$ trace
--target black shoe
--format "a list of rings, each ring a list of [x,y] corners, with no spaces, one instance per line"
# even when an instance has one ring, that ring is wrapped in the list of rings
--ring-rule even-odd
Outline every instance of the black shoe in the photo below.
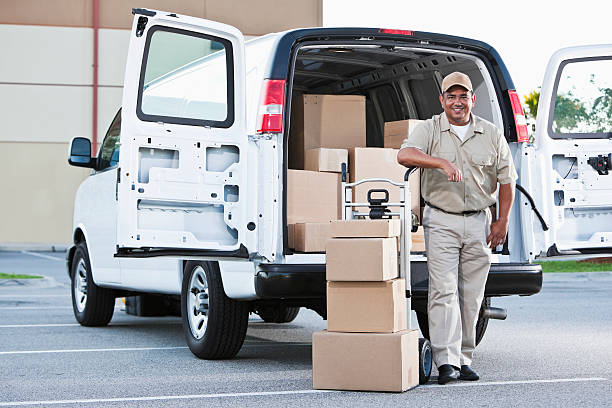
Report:
[[[468,381],[475,381],[479,380],[479,375],[468,365],[462,365],[460,371],[459,379],[461,380]]]
[[[438,384],[446,384],[452,382],[456,382],[459,377],[459,371],[453,366],[449,364],[445,364],[438,367],[439,374],[438,379]]]

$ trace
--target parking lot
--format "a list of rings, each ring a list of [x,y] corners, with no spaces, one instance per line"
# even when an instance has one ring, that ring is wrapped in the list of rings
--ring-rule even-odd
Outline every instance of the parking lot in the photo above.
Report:
[[[68,280],[62,252],[0,252],[0,272],[44,275],[51,278],[23,285],[8,281],[0,281],[0,406],[185,406],[193,404],[223,406],[412,406],[611,406],[612,385],[612,273],[546,274],[542,292],[533,297],[493,299],[493,306],[508,308],[507,321],[491,321],[482,343],[478,347],[473,367],[481,374],[481,380],[474,383],[464,382],[440,387],[433,377],[429,384],[404,393],[327,392],[311,389],[311,334],[325,327],[325,322],[312,311],[302,309],[296,320],[288,324],[269,324],[252,315],[245,344],[235,360],[205,361],[196,359],[186,347],[179,317],[146,318],[127,315],[119,301],[110,325],[104,328],[80,327],[73,318]]]

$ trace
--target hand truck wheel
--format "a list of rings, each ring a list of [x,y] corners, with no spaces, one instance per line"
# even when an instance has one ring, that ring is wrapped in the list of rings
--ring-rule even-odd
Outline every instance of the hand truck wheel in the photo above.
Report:
[[[432,370],[433,360],[432,354],[431,345],[429,340],[425,338],[419,338],[419,384],[423,385],[427,383],[431,375]]]

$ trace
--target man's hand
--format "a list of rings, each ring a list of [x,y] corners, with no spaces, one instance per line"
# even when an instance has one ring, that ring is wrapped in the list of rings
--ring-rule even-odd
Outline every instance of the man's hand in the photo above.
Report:
[[[508,219],[499,219],[491,224],[491,231],[486,240],[487,244],[490,248],[494,248],[498,246],[498,245],[502,245],[505,241],[508,229]]]
[[[447,160],[441,159],[445,162],[443,162],[441,167],[440,167],[445,173],[448,177],[448,180],[452,182],[460,182],[462,178],[462,175],[460,170],[454,164]]]

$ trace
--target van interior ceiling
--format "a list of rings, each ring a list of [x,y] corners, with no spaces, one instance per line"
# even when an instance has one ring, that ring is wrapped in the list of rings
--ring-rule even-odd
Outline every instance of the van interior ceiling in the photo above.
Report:
[[[439,100],[440,85],[444,76],[455,71],[460,71],[469,75],[472,81],[477,102],[473,110],[474,113],[496,124],[501,125],[494,109],[494,91],[487,85],[482,73],[485,68],[482,62],[471,56],[463,56],[458,53],[439,52],[413,48],[392,48],[374,45],[360,46],[313,46],[303,46],[298,52],[295,65],[292,92],[292,98],[305,94],[363,95],[366,99],[366,132],[367,146],[383,147],[384,122],[408,119],[427,119],[442,112]]]

